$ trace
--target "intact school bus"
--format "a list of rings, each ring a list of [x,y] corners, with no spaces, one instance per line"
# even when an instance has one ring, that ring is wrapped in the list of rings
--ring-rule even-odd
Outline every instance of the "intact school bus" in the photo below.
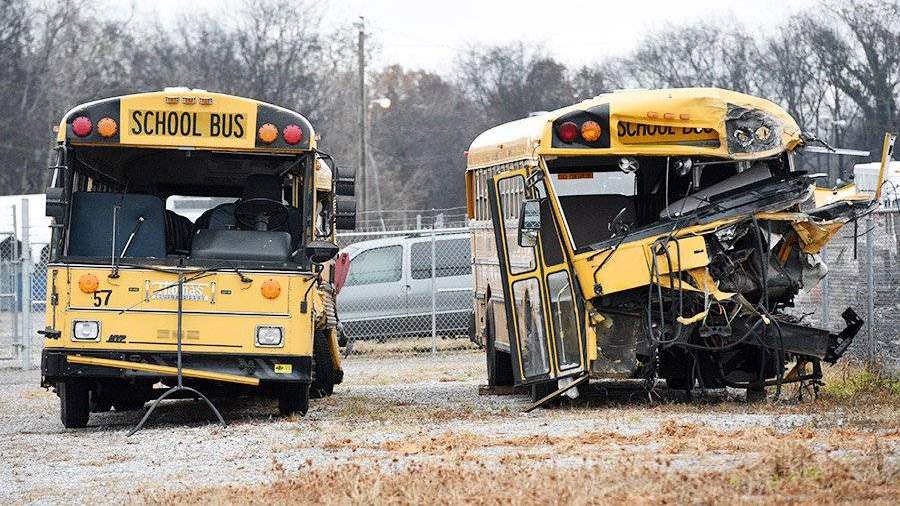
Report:
[[[61,418],[66,427],[85,427],[91,412],[134,409],[157,396],[153,384],[188,385],[215,395],[269,394],[278,397],[281,413],[307,412],[309,396],[329,395],[343,377],[338,352],[332,264],[335,228],[354,228],[353,178],[339,173],[316,148],[316,134],[311,124],[299,113],[255,100],[184,88],[171,89],[99,100],[74,107],[60,122],[53,182],[47,193],[47,212],[53,221],[44,348],[42,356],[42,385],[55,388],[61,402]],[[215,203],[193,222],[171,210],[173,200],[188,197]]]
[[[836,362],[863,324],[849,307],[843,314],[847,327],[837,332],[807,326],[787,311],[800,290],[810,290],[828,270],[818,253],[843,224],[872,206],[871,197],[854,193],[813,204],[814,176],[796,170],[793,157],[811,142],[783,109],[763,99],[720,89],[630,90],[606,94],[559,110],[497,126],[476,137],[467,154],[466,183],[474,263],[474,320],[472,340],[486,347],[489,385],[531,385],[535,400],[561,394],[576,383],[582,391],[595,378],[666,379],[669,387],[681,389],[736,387],[758,396],[765,387],[792,381],[819,381],[821,362]]]

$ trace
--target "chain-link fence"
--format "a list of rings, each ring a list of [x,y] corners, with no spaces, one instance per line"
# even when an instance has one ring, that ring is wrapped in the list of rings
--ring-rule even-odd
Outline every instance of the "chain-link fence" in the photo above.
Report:
[[[474,347],[468,339],[472,312],[471,246],[467,228],[424,229],[383,232],[357,232],[339,235],[339,243],[350,258],[350,268],[345,282],[337,298],[338,313],[341,321],[340,335],[348,342],[345,353],[348,357],[377,354],[435,353]]]

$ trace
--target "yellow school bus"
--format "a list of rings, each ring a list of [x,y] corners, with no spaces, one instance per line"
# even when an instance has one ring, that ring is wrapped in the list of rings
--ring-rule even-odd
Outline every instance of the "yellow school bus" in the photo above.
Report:
[[[842,314],[847,327],[835,332],[808,326],[789,311],[798,292],[811,289],[828,271],[818,253],[843,224],[871,207],[872,197],[851,191],[814,203],[814,175],[797,170],[794,157],[815,140],[805,135],[790,114],[767,100],[727,90],[699,88],[625,91],[605,94],[565,108],[497,126],[477,136],[467,153],[466,184],[474,263],[474,307],[472,339],[486,348],[489,385],[530,385],[536,402],[566,393],[573,396],[601,379],[666,380],[671,389],[740,387],[757,397],[767,387],[800,381],[816,383],[821,379],[820,361],[833,363],[842,355],[863,323],[850,308]]]
[[[66,427],[85,427],[92,412],[136,409],[160,394],[156,384],[185,386],[210,395],[268,395],[277,397],[280,413],[306,413],[310,396],[328,395],[343,377],[338,351],[332,263],[335,228],[354,228],[353,177],[316,149],[316,133],[308,120],[295,111],[250,99],[186,88],[168,88],[163,91],[108,98],[76,106],[59,123],[53,181],[47,192],[47,213],[53,222],[42,360],[42,386],[55,388],[61,402],[61,420]],[[191,219],[175,211],[183,201],[200,202],[205,211]]]

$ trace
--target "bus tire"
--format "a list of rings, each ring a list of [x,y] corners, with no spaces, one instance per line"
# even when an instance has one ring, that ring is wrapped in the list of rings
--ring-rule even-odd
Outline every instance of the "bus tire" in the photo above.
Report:
[[[318,331],[314,334],[313,353],[313,380],[310,386],[310,397],[315,398],[321,398],[332,395],[335,383],[335,370],[329,343],[328,337],[324,332]]]
[[[293,383],[283,386],[279,393],[278,402],[279,413],[284,416],[289,416],[295,413],[299,413],[302,417],[308,412],[309,402],[310,385],[306,383]]]
[[[90,389],[87,383],[81,380],[72,379],[57,383],[57,392],[60,399],[61,409],[61,421],[66,428],[83,428],[87,425],[90,414]]]
[[[511,356],[510,354],[496,349],[495,342],[495,338],[493,312],[489,310],[486,318],[487,322],[485,333],[485,345],[487,365],[488,383],[489,386],[510,386],[514,384]]]

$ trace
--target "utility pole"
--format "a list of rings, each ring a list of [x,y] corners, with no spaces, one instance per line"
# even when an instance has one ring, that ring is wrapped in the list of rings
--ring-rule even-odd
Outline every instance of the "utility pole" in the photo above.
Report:
[[[366,188],[367,184],[366,157],[366,127],[365,123],[367,106],[365,86],[365,22],[364,17],[360,16],[358,22],[354,24],[358,29],[358,59],[359,111],[358,110],[359,152],[358,178],[360,181],[359,187],[361,188],[358,200],[358,212],[364,221],[366,216],[364,213],[367,209],[367,193]]]

